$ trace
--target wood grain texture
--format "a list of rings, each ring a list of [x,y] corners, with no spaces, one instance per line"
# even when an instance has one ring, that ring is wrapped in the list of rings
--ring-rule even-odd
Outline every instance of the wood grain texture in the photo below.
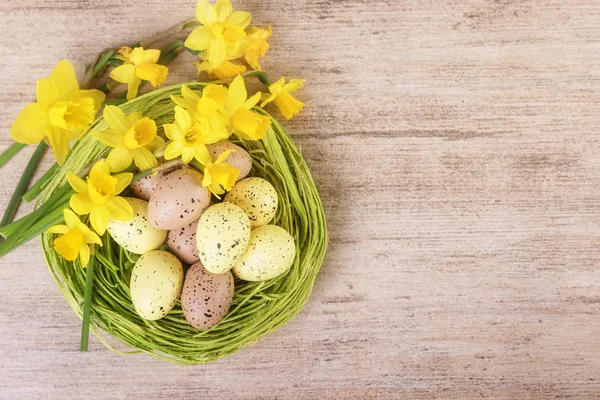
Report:
[[[257,24],[273,23],[272,49],[263,65],[273,76],[301,76],[309,80],[300,96],[308,106],[298,118],[286,123],[312,169],[325,203],[331,237],[330,248],[309,304],[289,325],[229,358],[206,366],[182,367],[165,363],[144,355],[122,356],[112,353],[92,337],[90,353],[78,353],[80,323],[61,296],[46,269],[37,244],[32,242],[0,261],[0,399],[240,398],[244,399],[551,398],[591,398],[600,396],[600,245],[600,143],[598,138],[600,91],[600,4],[591,0],[475,0],[427,1],[236,0],[236,7],[253,12]],[[68,56],[80,69],[102,48],[146,37],[194,14],[193,0],[59,0],[15,0],[0,3],[0,145],[9,146],[8,127],[22,106],[32,100],[35,79],[46,75],[58,60]],[[5,206],[31,148],[3,171],[0,206]],[[170,82],[192,78],[191,57],[184,57],[175,64]]]

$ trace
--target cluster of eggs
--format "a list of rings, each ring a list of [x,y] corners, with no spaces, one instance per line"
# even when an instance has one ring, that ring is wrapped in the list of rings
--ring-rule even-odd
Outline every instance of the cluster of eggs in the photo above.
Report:
[[[242,148],[229,142],[221,142],[208,146],[214,160],[225,150],[233,150],[226,162],[240,170],[238,181],[220,203],[213,203],[210,191],[202,185],[203,174],[189,167],[166,170],[133,183],[131,187],[136,197],[126,198],[134,210],[134,218],[128,221],[109,221],[108,231],[115,242],[132,253],[141,254],[132,271],[130,289],[133,304],[138,314],[146,320],[157,320],[169,314],[179,298],[187,321],[197,329],[207,329],[216,325],[225,317],[233,301],[234,289],[234,276],[246,281],[261,281],[271,279],[285,273],[295,261],[296,247],[292,236],[283,228],[269,224],[276,214],[278,203],[277,192],[268,181],[257,177],[246,178],[252,166],[250,155]],[[169,251],[158,250],[167,241]],[[184,275],[184,264],[191,265]]]

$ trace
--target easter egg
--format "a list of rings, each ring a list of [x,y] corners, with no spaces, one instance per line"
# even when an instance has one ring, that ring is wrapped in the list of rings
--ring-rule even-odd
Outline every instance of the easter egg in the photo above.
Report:
[[[185,168],[173,172],[166,176],[150,199],[148,209],[149,222],[158,229],[169,230],[177,229],[188,225],[197,220],[209,204],[211,197],[209,189],[202,186],[203,175],[199,172],[189,168]]]
[[[296,253],[296,248],[293,237],[284,229],[275,225],[265,225],[252,230],[248,246],[233,268],[234,275],[241,279],[248,281],[262,281],[274,278],[286,272],[292,265],[294,261]]]
[[[220,322],[226,315],[231,305],[234,294],[234,279],[231,271],[221,274],[214,274],[207,271],[200,262],[196,262],[189,269],[186,274],[181,296],[181,303],[185,318],[194,327],[203,330],[211,328]]]
[[[256,177],[250,177],[242,180],[236,183],[231,190],[223,199],[238,206],[244,210],[250,219],[250,223],[252,228],[268,224],[274,217],[276,213],[278,204],[278,196],[274,186],[264,179]]]
[[[199,260],[198,250],[196,244],[196,233],[198,221],[193,222],[193,223],[177,229],[169,231],[167,238],[167,240],[170,252],[177,256],[181,261],[188,264],[192,264]]]
[[[127,221],[113,220],[109,220],[107,230],[111,237],[118,245],[131,252],[137,254],[143,254],[147,252],[158,248],[163,245],[167,237],[168,232],[165,230],[161,230],[154,227],[148,222],[148,202],[135,198],[124,198],[131,206],[133,210],[133,218]]]
[[[225,273],[231,269],[246,248],[250,235],[250,221],[242,209],[232,203],[222,202],[209,207],[201,216],[197,226],[196,241],[200,260],[205,268],[210,272],[217,274]]]
[[[216,161],[220,154],[228,150],[234,150],[225,160],[225,162],[238,169],[240,172],[237,179],[238,181],[244,178],[249,174],[252,167],[252,159],[250,155],[246,150],[239,146],[227,141],[222,141],[215,143],[206,145],[212,158],[212,162]]]
[[[136,312],[143,318],[147,320],[157,320],[167,315],[175,305],[180,294],[183,283],[184,274],[181,262],[173,255],[165,251],[156,250],[147,253],[141,256],[136,263],[131,274],[130,288],[131,298]]]
[[[148,201],[154,193],[159,185],[167,175],[174,171],[177,167],[173,167],[159,172],[153,175],[150,175],[140,179],[137,181],[132,183],[130,186],[136,197],[144,200]]]

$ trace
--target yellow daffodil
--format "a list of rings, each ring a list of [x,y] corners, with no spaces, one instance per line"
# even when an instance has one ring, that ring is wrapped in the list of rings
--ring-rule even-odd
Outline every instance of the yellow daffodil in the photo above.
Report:
[[[288,120],[301,111],[304,106],[304,104],[292,96],[289,93],[300,89],[305,81],[304,79],[292,79],[286,84],[283,77],[269,86],[270,94],[264,94],[264,100],[261,105],[262,108],[267,104],[274,101],[275,104],[284,116]]]
[[[187,164],[194,158],[200,160],[207,155],[210,157],[206,144],[211,144],[226,138],[230,135],[223,126],[210,124],[212,123],[208,118],[200,116],[194,121],[186,110],[179,106],[175,106],[175,123],[163,125],[166,136],[171,140],[165,149],[164,154],[165,159],[169,160],[181,156],[183,162]]]
[[[204,174],[202,185],[209,188],[212,193],[219,198],[220,195],[230,190],[235,184],[239,175],[240,170],[224,162],[234,150],[227,150],[219,155],[213,164],[210,155],[202,155],[199,160],[205,167],[203,172]]]
[[[71,208],[79,215],[90,214],[90,222],[95,231],[101,235],[105,232],[110,219],[126,221],[133,217],[133,210],[129,203],[123,198],[118,196],[129,184],[133,178],[133,174],[129,173],[123,173],[113,176],[110,173],[110,167],[107,161],[101,160],[96,163],[91,170],[87,179],[87,182],[71,172],[67,172],[67,178],[70,184],[76,193],[71,196],[70,203]]]
[[[223,111],[230,119],[233,130],[237,135],[246,140],[258,140],[263,138],[270,126],[271,122],[269,117],[258,114],[250,110],[260,101],[261,94],[257,93],[248,99],[244,79],[239,75],[231,82],[228,92],[228,98]]]
[[[138,90],[142,80],[149,81],[153,87],[160,86],[166,79],[169,69],[165,66],[157,64],[160,56],[160,50],[153,49],[145,50],[141,47],[137,47],[133,49],[126,47],[122,47],[119,52],[124,63],[116,68],[110,73],[110,77],[116,81],[128,85],[127,100],[131,100],[137,96]]]
[[[85,224],[81,222],[77,215],[69,209],[65,209],[63,212],[65,224],[56,225],[49,228],[47,233],[52,234],[60,234],[60,236],[54,240],[54,250],[68,261],[74,261],[79,257],[82,267],[87,267],[90,257],[90,244],[95,244],[103,246],[99,236],[88,228]]]
[[[209,77],[211,80],[232,78],[246,71],[248,69],[243,65],[235,64],[230,61],[226,60],[217,68],[213,68],[208,61],[203,61],[200,63],[195,63],[198,70],[198,74],[204,71],[208,73]]]
[[[103,117],[109,128],[107,130],[99,132],[94,132],[93,136],[102,142],[113,148],[108,155],[107,160],[111,168],[111,172],[118,172],[123,170],[130,166],[133,161],[141,171],[149,170],[158,166],[157,159],[152,152],[164,144],[164,140],[157,134],[157,128],[155,122],[138,112],[134,112],[126,116],[120,108],[115,106],[105,106],[103,113]]]
[[[212,117],[216,112],[224,106],[228,95],[228,91],[223,85],[209,84],[202,91],[202,96],[200,96],[195,92],[184,85],[181,88],[182,97],[178,96],[171,96],[171,99],[178,105],[185,109],[190,115],[193,121],[200,117]]]
[[[218,0],[213,6],[205,0],[197,0],[196,18],[202,25],[192,31],[185,42],[185,46],[193,50],[201,51],[205,51],[205,58],[210,64],[212,68],[217,68],[227,59],[234,59],[243,56],[243,47],[246,36],[245,28],[249,25],[251,18],[249,13],[240,11],[232,12],[232,8],[230,0]]]
[[[263,28],[251,27],[247,30],[247,43],[245,49],[245,60],[254,70],[262,70],[258,60],[266,55],[269,48],[267,40],[272,34],[272,29],[270,25]]]
[[[80,90],[73,66],[68,60],[61,60],[51,73],[49,77],[38,80],[36,89],[37,101],[26,106],[20,113],[10,128],[10,135],[17,142],[27,144],[35,144],[46,138],[59,165],[63,164],[68,153],[69,142],[77,137],[94,121],[96,113],[105,99],[105,94],[98,90]]]

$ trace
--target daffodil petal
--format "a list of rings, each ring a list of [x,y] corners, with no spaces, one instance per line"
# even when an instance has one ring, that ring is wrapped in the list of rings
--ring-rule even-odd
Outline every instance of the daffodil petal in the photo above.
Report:
[[[169,143],[165,149],[164,154],[165,159],[170,160],[174,159],[180,156],[183,150],[184,146],[182,142],[180,141],[173,141]]]
[[[226,23],[228,23],[236,26],[240,28],[241,29],[246,29],[246,27],[250,24],[251,20],[251,14],[247,12],[239,11],[235,11],[237,12],[234,12],[227,18]]]
[[[59,100],[67,100],[69,95],[74,92],[79,90],[79,85],[74,68],[72,63],[67,60],[61,60],[52,71],[49,78],[60,90]]]
[[[194,157],[201,163],[206,166],[207,166],[212,164],[212,159],[210,153],[205,145],[200,145],[195,147],[194,153]]]
[[[136,78],[129,82],[128,85],[128,89],[126,97],[128,101],[129,101],[137,97],[140,84],[141,84],[141,79],[137,78]]]
[[[213,68],[219,67],[225,60],[227,52],[226,44],[223,40],[213,39],[210,43],[207,52],[207,57],[210,64]]]
[[[190,49],[200,51],[207,50],[212,39],[212,35],[210,29],[206,26],[200,26],[192,31],[188,37],[185,42],[185,46]]]
[[[203,25],[210,25],[214,24],[217,20],[217,13],[213,6],[205,0],[198,0],[196,10],[196,17],[199,22]]]
[[[293,78],[295,79],[291,79],[288,83],[284,85],[283,90],[289,93],[295,91],[299,89],[304,85],[305,79],[299,79]]]
[[[239,107],[246,101],[247,97],[247,92],[244,80],[242,76],[238,75],[232,82],[229,87],[229,97],[234,100],[235,105]]]
[[[262,93],[258,92],[257,92],[244,103],[244,108],[249,109],[255,106],[261,99],[261,97]]]
[[[284,88],[285,84],[285,78],[283,77],[273,83],[268,87],[270,92],[275,95],[276,95],[282,92]]]
[[[67,226],[71,229],[76,229],[77,226],[80,222],[80,220],[74,212],[66,208],[63,212],[64,219]]]
[[[131,182],[133,178],[133,174],[131,173],[122,173],[114,176],[114,177],[117,181],[114,191],[112,193],[113,195],[117,195],[121,193]]]
[[[10,128],[10,135],[16,142],[27,144],[34,144],[38,143],[52,131],[48,124],[47,119],[41,112],[40,107],[37,103],[31,103],[23,108]]]
[[[62,165],[66,159],[69,149],[70,136],[68,132],[58,128],[54,128],[48,136],[49,141],[52,148],[53,153],[59,165]]]
[[[98,140],[102,142],[111,147],[118,147],[123,145],[124,141],[124,134],[117,131],[111,129],[97,132],[92,132],[92,135]]]
[[[96,175],[103,174],[110,174],[110,166],[107,161],[103,160],[100,160],[95,163],[90,172],[90,175],[94,180]]]
[[[217,16],[217,21],[222,22],[226,21],[226,20],[232,13],[232,6],[230,0],[219,0],[215,3],[214,8],[215,9]]]
[[[235,150],[231,149],[223,152],[222,152],[214,162],[214,164],[222,164],[229,156],[231,154],[235,152]]]
[[[86,244],[87,245],[82,246],[79,253],[80,263],[81,261],[81,266],[85,268],[88,266],[90,258],[90,249],[88,245]]]
[[[146,147],[141,147],[132,151],[133,158],[136,165],[141,171],[145,171],[157,167],[158,163],[156,158],[152,152]]]
[[[192,125],[192,120],[190,115],[189,112],[182,108],[178,106],[176,106],[174,110],[174,115],[176,123],[179,125],[182,130],[187,131]]]
[[[125,221],[130,220],[133,216],[133,210],[130,204],[124,198],[120,197],[111,197],[106,204],[106,209],[108,210],[109,216],[112,219],[120,220]]]
[[[100,235],[103,235],[106,231],[108,225],[109,217],[109,213],[107,207],[104,205],[94,205],[90,212],[90,222],[95,231]]]
[[[186,164],[187,164],[193,159],[195,155],[195,151],[194,148],[190,147],[184,147],[181,154],[182,161]]]
[[[87,185],[85,181],[81,178],[75,174],[71,172],[67,172],[66,176],[69,183],[74,190],[78,193],[87,193]]]
[[[110,76],[115,81],[122,83],[129,83],[135,79],[135,66],[132,64],[124,64],[117,67],[111,71]]]
[[[66,225],[60,224],[62,225],[55,225],[49,228],[46,232],[46,233],[51,234],[66,234],[70,230],[68,226]]]
[[[79,90],[71,94],[70,100],[76,102],[84,98],[91,98],[94,102],[94,108],[97,112],[105,100],[106,96],[102,91],[95,89],[89,90]]]
[[[87,244],[96,244],[102,246],[102,242],[99,236],[94,232],[88,228],[85,224],[81,223],[78,227],[78,230],[82,233]]]
[[[71,195],[69,204],[72,209],[79,215],[84,215],[89,214],[92,208],[92,203],[89,197],[78,193]]]
[[[109,105],[104,108],[103,112],[103,116],[104,120],[109,127],[113,130],[117,132],[125,132],[130,128],[130,124],[128,124],[127,118],[124,112],[120,108],[116,106]]]
[[[110,166],[111,172],[119,172],[129,167],[133,160],[133,156],[131,150],[124,146],[119,146],[111,150],[106,160]]]
[[[266,93],[262,95],[263,100],[261,104],[261,107],[263,107],[268,104],[274,101],[276,97],[276,95],[272,94],[266,94]]]

